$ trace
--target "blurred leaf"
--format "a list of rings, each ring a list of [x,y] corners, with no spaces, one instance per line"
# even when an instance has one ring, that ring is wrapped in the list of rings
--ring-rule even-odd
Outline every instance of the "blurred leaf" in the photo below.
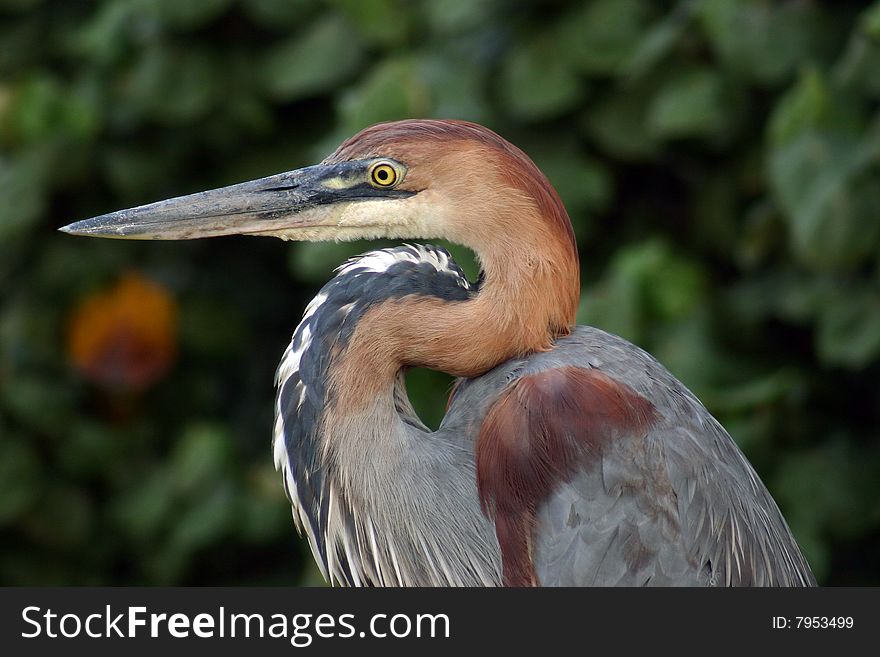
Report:
[[[770,182],[788,221],[794,252],[802,261],[819,266],[837,266],[854,263],[875,252],[880,238],[880,223],[876,220],[880,199],[880,187],[876,176],[863,173],[872,153],[866,151],[866,144],[850,136],[839,134],[806,133],[770,152],[769,167]]]
[[[822,13],[816,9],[815,3],[774,3],[761,0],[707,0],[698,4],[700,17],[711,44],[725,65],[736,73],[762,83],[774,83],[780,81],[802,62],[809,60],[809,53],[814,50],[823,22]]]
[[[572,108],[582,97],[582,85],[578,77],[565,61],[556,56],[556,44],[546,36],[521,45],[515,46],[508,56],[500,73],[499,91],[506,111],[520,119],[529,120],[546,119],[560,114]]]
[[[167,152],[152,145],[136,149],[125,147],[107,147],[102,154],[102,160],[98,163],[109,187],[122,198],[143,198],[145,202],[150,191],[161,187],[168,179]],[[101,211],[111,211],[111,208],[106,208]]]
[[[818,326],[817,345],[819,354],[823,361],[831,365],[837,365],[852,368],[860,368],[880,359],[880,290],[861,290],[856,292],[827,298],[827,306],[822,309]]]
[[[880,2],[874,0],[870,8],[865,11],[860,18],[861,25],[866,35],[873,39],[880,41]]]
[[[560,19],[554,39],[554,50],[586,73],[611,75],[617,73],[624,62],[636,52],[644,35],[649,5],[641,0],[595,0],[588,3],[581,3]]]
[[[416,63],[411,59],[391,59],[380,63],[370,71],[362,83],[344,95],[341,100],[339,110],[343,124],[349,133],[356,132],[366,126],[383,121],[411,117],[428,114],[430,105],[430,90],[418,74]]]
[[[792,526],[802,526],[809,531],[826,530],[840,537],[850,536],[869,527],[876,527],[880,516],[880,512],[875,503],[878,492],[877,480],[871,476],[871,469],[876,463],[876,455],[869,458],[856,452],[849,443],[840,436],[836,436],[821,448],[793,455],[785,461],[775,481],[775,489],[779,491],[780,502],[789,514]]]
[[[229,484],[222,484],[216,487],[204,491],[196,498],[190,501],[188,506],[176,522],[168,541],[168,546],[170,561],[184,560],[197,550],[205,547],[228,533],[234,520],[235,502],[234,492]]]
[[[54,433],[63,428],[67,422],[66,414],[70,412],[74,399],[73,391],[61,381],[47,377],[43,377],[34,371],[18,374],[14,385],[5,386],[0,392],[0,398],[8,413],[26,426],[48,433]],[[46,408],[52,408],[51,414],[46,412]]]
[[[851,43],[835,72],[842,85],[850,87],[857,87],[875,99],[880,95],[880,78],[874,74],[880,67],[880,43],[870,43],[862,37],[856,37]]]
[[[71,39],[75,52],[102,64],[120,59],[126,50],[134,17],[137,9],[134,2],[104,2],[73,34]]]
[[[747,457],[758,467],[758,463],[754,463],[754,456],[763,447],[772,440],[775,430],[773,421],[776,416],[772,413],[756,413],[752,408],[745,412],[724,412],[722,401],[721,404],[713,402],[712,411]],[[802,534],[797,534],[799,545],[805,550],[804,546],[800,539]]]
[[[740,186],[737,177],[739,170],[738,163],[731,163],[731,166],[719,166],[710,171],[702,172],[701,179],[695,190],[692,206],[695,213],[692,238],[702,252],[713,253],[725,258],[730,257],[732,248],[738,245],[741,250],[749,235],[747,226],[749,221],[754,219],[755,210],[743,217],[742,208],[738,207]]]
[[[722,80],[715,72],[706,69],[687,72],[675,78],[662,88],[652,102],[648,111],[647,120],[651,133],[660,139],[673,139],[687,137],[698,137],[722,133],[727,119]]]
[[[220,60],[210,55],[208,51],[194,47],[179,49],[163,45],[143,51],[132,72],[125,82],[125,91],[129,102],[152,118],[172,124],[189,122],[204,116],[212,107],[221,92],[228,93],[223,77]]]
[[[658,252],[655,257],[664,257],[665,263],[661,266],[657,264],[657,275],[650,289],[650,302],[658,317],[662,320],[673,320],[683,317],[693,309],[705,297],[706,283],[705,274],[697,264],[683,258],[670,257],[667,253]]]
[[[845,280],[825,274],[815,275],[792,269],[777,270],[770,274],[753,278],[736,286],[728,297],[732,312],[751,321],[755,318],[776,317],[794,324],[807,324],[816,319],[828,305],[828,300],[837,295],[841,289],[846,289],[852,285]]]
[[[762,200],[749,208],[744,218],[739,241],[735,252],[738,265],[744,270],[754,270],[774,256],[780,245],[784,243],[786,238],[784,227],[778,211],[773,204]]]
[[[680,0],[675,8],[661,20],[656,23],[649,28],[619,68],[621,73],[630,80],[640,77],[652,69],[672,51],[675,46],[681,39],[687,27],[697,3],[692,0]]]
[[[830,87],[825,77],[818,69],[808,67],[803,69],[795,85],[781,96],[770,118],[768,134],[771,145],[779,147],[811,130],[833,130],[848,133],[857,131],[861,124],[857,103],[841,102],[841,92]]]
[[[808,130],[821,126],[830,104],[827,87],[824,80],[815,68],[807,68],[802,73],[796,85],[782,96],[775,109],[769,125],[769,136],[772,144],[779,146]]]
[[[46,198],[49,162],[46,153],[39,151],[24,152],[13,158],[8,158],[0,154],[0,186],[4,199],[0,206],[0,242],[6,242],[17,238],[33,228],[42,217],[46,207]]]
[[[410,26],[410,12],[405,11],[405,4],[399,0],[330,0],[348,16],[363,35],[373,42],[387,45],[400,43],[407,34]]]
[[[492,14],[497,4],[497,0],[430,0],[424,3],[424,8],[428,24],[439,34],[452,34],[471,29],[488,20]]]
[[[589,109],[582,115],[580,123],[585,132],[606,152],[614,157],[626,160],[638,160],[647,159],[655,155],[659,148],[659,142],[653,133],[648,129],[646,113],[652,88],[646,84],[641,84],[634,88],[619,88],[595,101]]]
[[[185,344],[187,349],[209,356],[219,357],[237,352],[245,338],[246,330],[242,318],[235,308],[206,299],[191,299],[187,306],[182,309],[181,326],[181,341]]]
[[[94,518],[94,507],[91,500],[79,489],[65,482],[49,481],[41,491],[35,510],[25,519],[25,532],[33,539],[56,549],[72,549],[86,542],[92,529]]]
[[[33,8],[45,0],[0,0],[0,8],[9,11],[17,11],[22,12]]]
[[[750,412],[757,407],[780,401],[788,395],[799,388],[799,374],[792,370],[776,370],[759,377],[750,379],[738,385],[728,386],[713,393],[711,399],[714,412],[735,412],[739,411]]]
[[[659,322],[645,329],[645,338],[639,341],[639,346],[647,349],[676,377],[715,413],[715,395],[728,391],[736,382],[731,369],[742,364],[731,362],[727,355],[717,344],[710,328],[711,318],[708,311],[701,308],[695,308],[693,312],[674,321]],[[719,405],[717,410],[724,410],[724,405]]]
[[[419,57],[418,72],[421,79],[426,82],[431,94],[431,115],[437,117],[464,118],[478,122],[491,115],[488,96],[485,89],[487,81],[485,73],[480,68],[471,66],[465,58],[445,52],[433,52]]]
[[[58,452],[59,464],[67,475],[84,479],[92,477],[100,478],[105,472],[113,470],[119,466],[118,459],[125,456],[127,449],[126,441],[131,440],[130,436],[114,432],[106,425],[92,420],[83,420],[68,424],[64,434],[63,443]]]
[[[650,317],[662,322],[678,321],[688,315],[705,296],[704,276],[697,265],[673,253],[667,243],[654,239],[628,246],[615,257],[597,296],[587,301],[583,317],[586,322],[637,341],[647,327]]]
[[[852,31],[846,48],[835,68],[835,79],[845,86],[856,86],[875,98],[880,96],[880,78],[876,75],[880,62],[880,2],[875,1],[870,8],[865,10],[859,18],[858,29]]]
[[[138,544],[146,545],[160,535],[175,507],[176,499],[173,475],[168,468],[160,467],[139,478],[138,484],[118,493],[113,502],[115,520],[130,540]]]
[[[208,424],[194,424],[187,428],[186,432],[176,447],[171,457],[172,475],[175,489],[192,494],[197,494],[206,486],[211,486],[213,481],[222,474],[231,456],[230,444],[224,430],[219,427]]]
[[[291,521],[288,504],[282,489],[278,484],[279,474],[271,467],[262,467],[251,471],[248,483],[247,494],[239,498],[239,513],[236,519],[236,530],[244,540],[259,543],[269,542],[280,533],[289,530]]]
[[[263,27],[270,29],[280,30],[294,26],[300,25],[313,14],[313,9],[319,4],[319,0],[240,0],[243,10],[249,18]]]
[[[31,142],[46,138],[54,132],[60,111],[62,91],[58,82],[54,77],[38,76],[25,81],[16,88],[12,108],[7,110],[4,132],[14,135],[16,140]]]
[[[38,458],[32,449],[28,448],[19,438],[11,435],[6,431],[0,441],[0,526],[6,525],[16,520],[31,507],[39,494],[42,474]]]
[[[330,16],[309,27],[301,34],[286,40],[268,50],[266,59],[260,68],[264,86],[277,98],[288,100],[316,94],[331,89],[341,81],[345,80],[361,63],[362,49],[358,35],[351,29],[346,21],[334,16]]]
[[[140,0],[143,9],[153,13],[170,26],[180,29],[193,29],[201,26],[210,21],[215,19],[227,9],[232,4],[233,0],[188,0],[184,2],[177,0]]]

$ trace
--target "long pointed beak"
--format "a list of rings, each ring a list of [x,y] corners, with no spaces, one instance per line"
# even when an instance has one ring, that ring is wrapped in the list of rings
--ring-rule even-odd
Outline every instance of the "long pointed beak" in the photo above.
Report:
[[[358,200],[371,194],[360,185],[346,186],[345,182],[354,172],[350,162],[333,165],[317,165],[222,188],[170,199],[106,214],[67,225],[60,231],[76,235],[123,239],[182,240],[236,234],[264,234],[276,231],[319,226],[332,215],[331,206],[339,201]]]

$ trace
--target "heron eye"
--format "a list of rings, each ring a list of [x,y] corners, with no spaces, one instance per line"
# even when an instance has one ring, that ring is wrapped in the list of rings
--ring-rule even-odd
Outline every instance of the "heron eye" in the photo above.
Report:
[[[393,186],[398,180],[398,174],[394,167],[386,163],[378,163],[371,168],[370,173],[370,180],[373,185],[377,187],[385,188]]]

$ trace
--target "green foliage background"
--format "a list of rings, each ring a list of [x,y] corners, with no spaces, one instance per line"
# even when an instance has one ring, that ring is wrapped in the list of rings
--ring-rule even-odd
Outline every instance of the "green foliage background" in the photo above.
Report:
[[[71,238],[55,228],[95,214],[304,166],[323,157],[343,138],[376,121],[411,116],[461,117],[486,124],[529,152],[557,186],[571,213],[581,247],[584,288],[581,320],[617,332],[650,350],[701,397],[742,446],[777,499],[822,584],[880,584],[880,385],[880,2],[681,0],[514,1],[488,0],[0,0],[0,582],[11,584],[293,584],[319,581],[303,542],[297,540],[270,453],[274,368],[307,301],[343,259],[370,244],[286,244],[268,239],[232,238],[185,243],[131,243]],[[71,368],[64,349],[65,324],[76,303],[133,268],[168,286],[180,305],[179,359],[171,374],[142,395],[116,395],[92,387]],[[435,425],[442,412],[448,378],[417,372],[410,387],[423,416]]]

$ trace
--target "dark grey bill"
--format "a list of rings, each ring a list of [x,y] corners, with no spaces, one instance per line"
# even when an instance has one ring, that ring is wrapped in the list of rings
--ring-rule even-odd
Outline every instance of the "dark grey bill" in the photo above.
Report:
[[[361,160],[328,165],[316,165],[222,188],[156,202],[99,216],[70,224],[59,229],[63,232],[76,235],[123,239],[179,240],[227,235],[261,233],[321,225],[321,219],[329,215],[316,210],[339,202],[384,198],[402,198],[414,193],[395,189],[377,189],[365,182],[364,172],[369,163]]]

